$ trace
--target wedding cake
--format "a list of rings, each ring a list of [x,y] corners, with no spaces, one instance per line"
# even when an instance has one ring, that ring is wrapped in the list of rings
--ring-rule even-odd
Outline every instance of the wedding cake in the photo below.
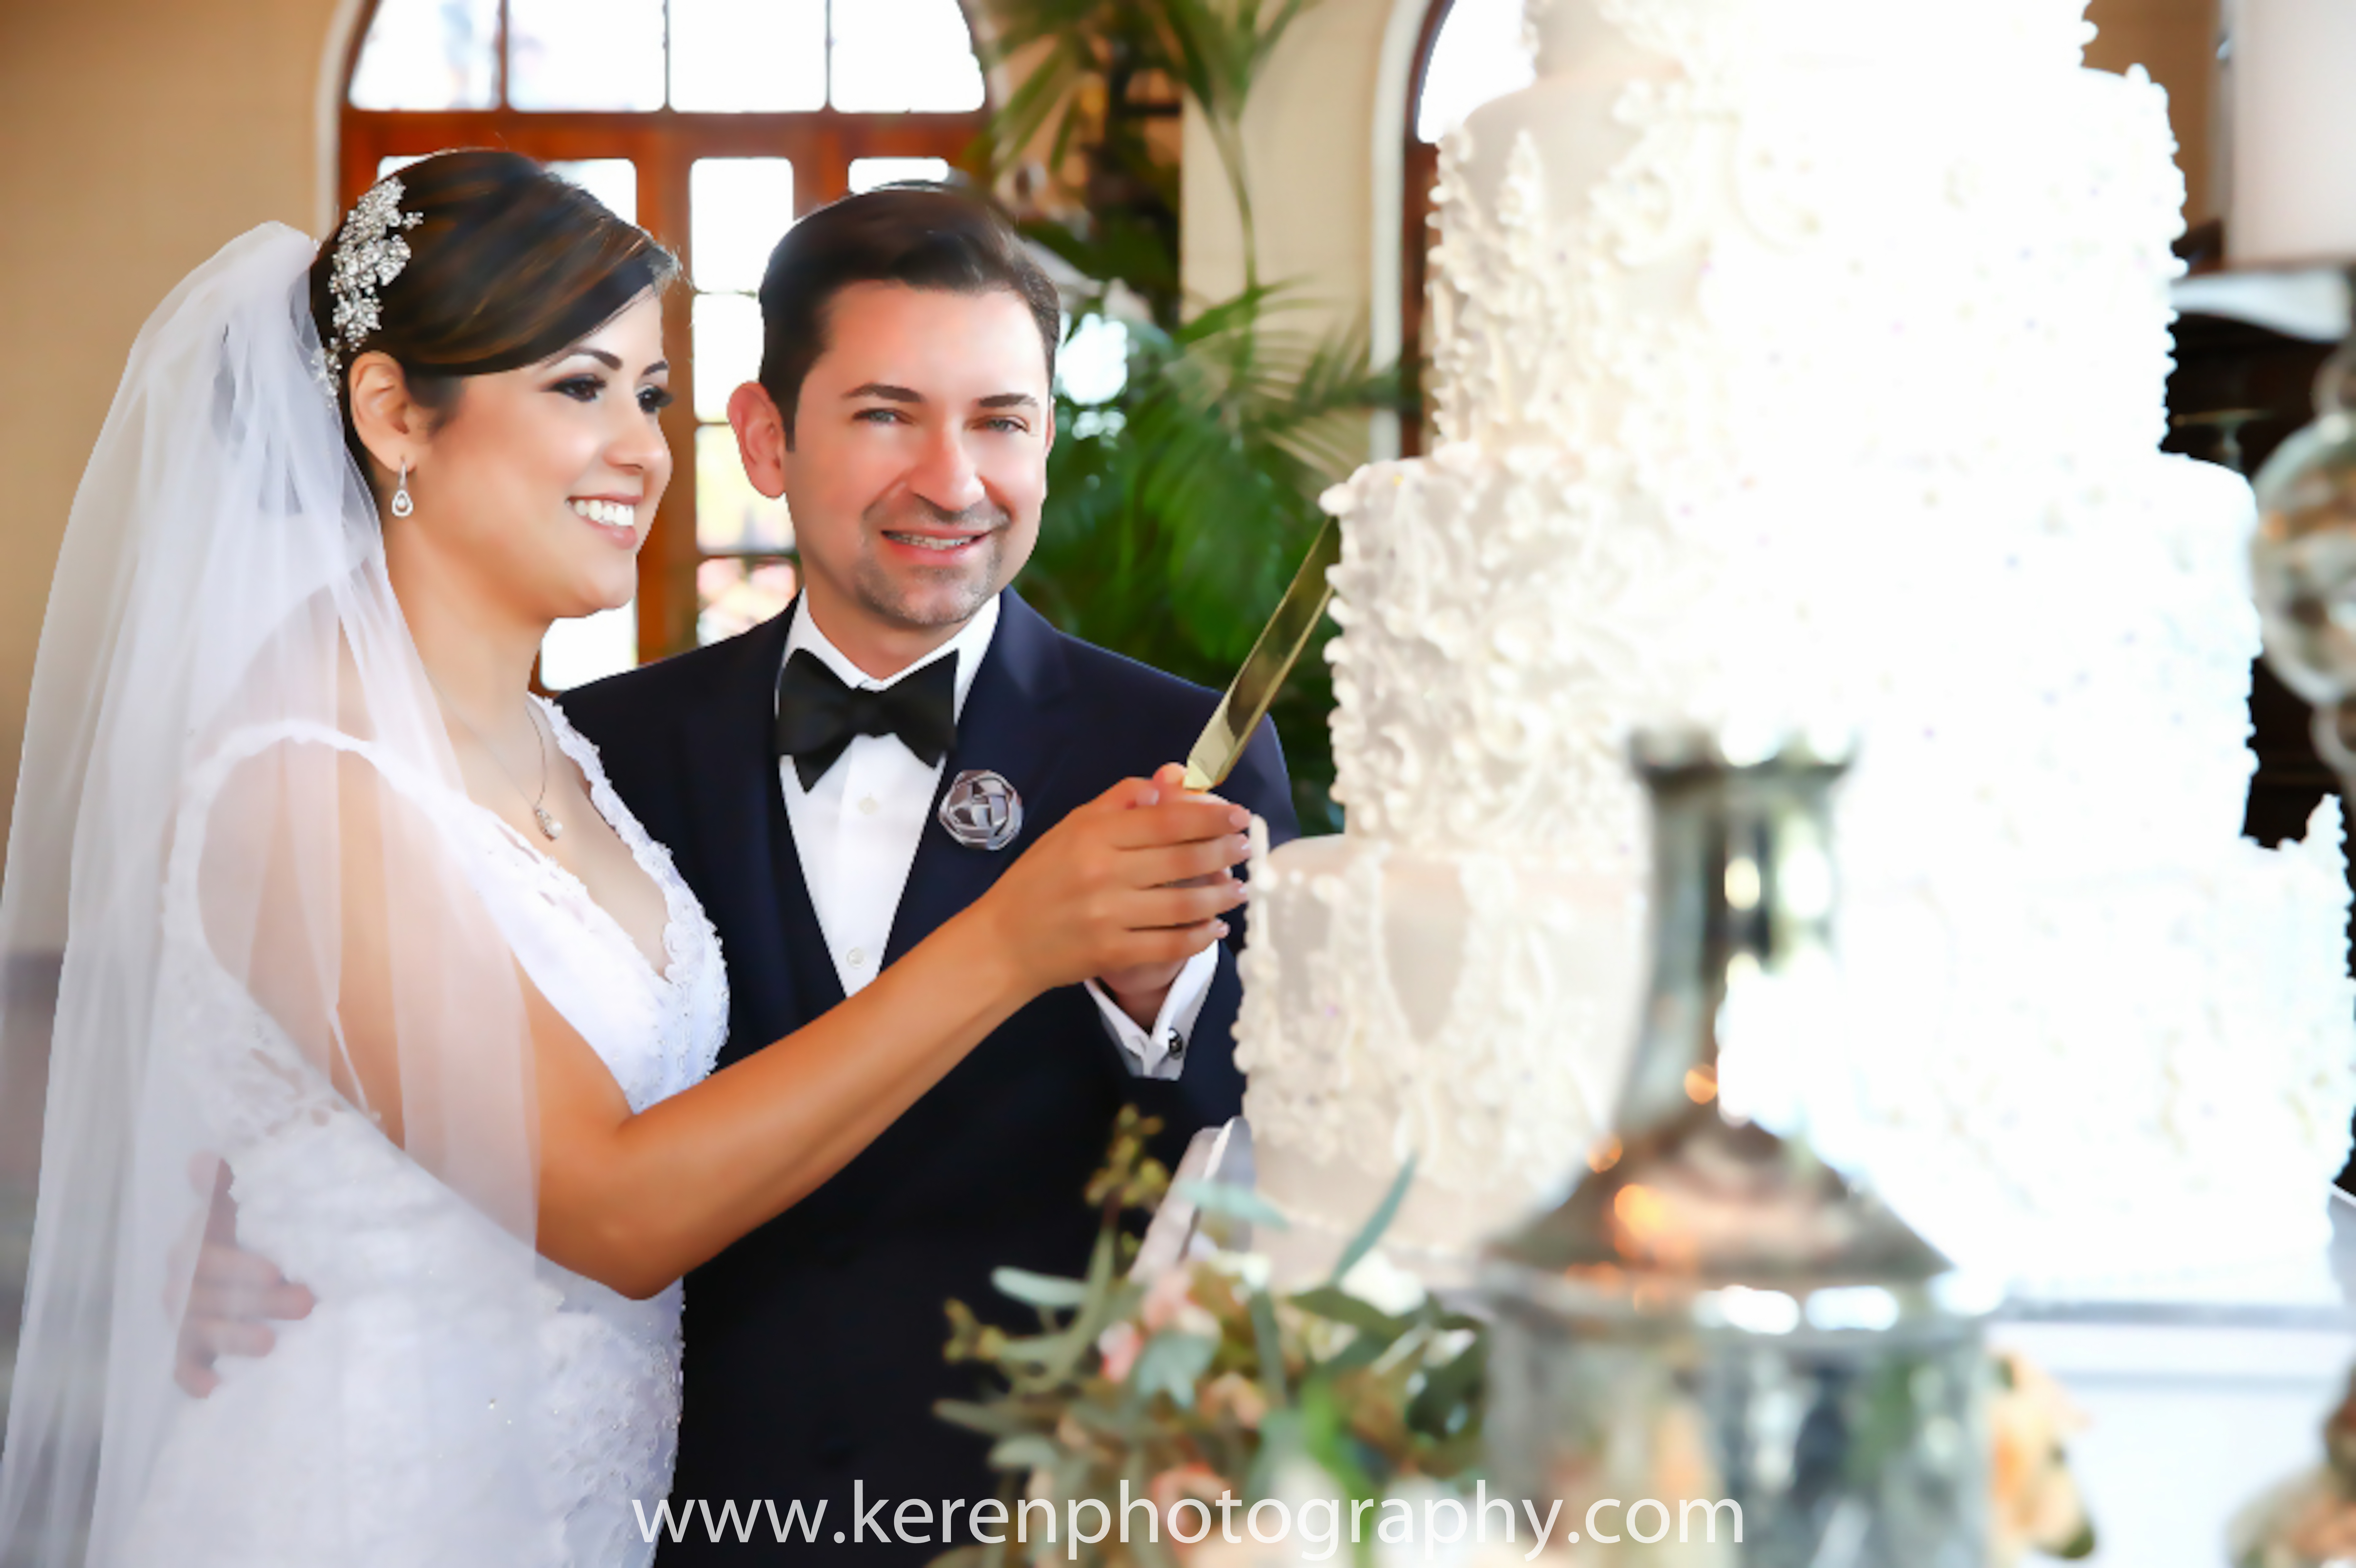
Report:
[[[1292,844],[1255,863],[1239,1044],[1261,1189],[1307,1235],[1352,1232],[1409,1155],[1418,1176],[1392,1234],[1408,1253],[1458,1257],[1564,1183],[1608,1125],[1644,977],[1645,825],[1624,746],[1634,726],[1678,720],[1760,734],[1831,720],[1859,740],[1838,823],[1845,996],[1811,1115],[1914,1224],[1954,1256],[2031,1282],[2185,1274],[2319,1254],[2356,1096],[2356,1046],[2336,802],[2279,851],[2244,841],[2249,665],[2258,640],[2246,582],[2249,490],[2224,470],[2158,453],[2180,192],[2161,93],[2146,79],[2083,69],[2081,0],[1531,0],[1537,81],[1476,112],[1442,149],[1430,301],[1438,441],[1430,457],[1370,464],[1325,497],[1344,528],[1335,587],[1333,745],[1346,832]]]

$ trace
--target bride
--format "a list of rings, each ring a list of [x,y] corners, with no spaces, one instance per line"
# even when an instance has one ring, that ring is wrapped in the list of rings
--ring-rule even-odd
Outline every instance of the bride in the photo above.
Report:
[[[1046,988],[1201,948],[1239,899],[1240,811],[1131,780],[1049,831],[974,905],[830,1015],[715,1075],[729,1007],[718,944],[693,897],[607,784],[595,750],[528,686],[549,623],[624,603],[672,463],[656,417],[669,397],[659,317],[672,259],[584,193],[509,154],[434,156],[372,188],[323,247],[272,225],[233,241],[171,293],[140,336],[74,506],[43,633],[0,910],[0,960],[63,950],[56,1006],[40,1009],[51,1066],[30,1289],[0,1475],[0,1562],[211,1568],[621,1564],[652,1554],[633,1513],[667,1492],[678,1416],[680,1275],[811,1192],[1023,1003]],[[240,1241],[315,1290],[316,1308],[198,1400],[175,1387],[176,1348],[216,1186],[234,1195]],[[22,1007],[7,1007],[5,1050],[23,1050]]]

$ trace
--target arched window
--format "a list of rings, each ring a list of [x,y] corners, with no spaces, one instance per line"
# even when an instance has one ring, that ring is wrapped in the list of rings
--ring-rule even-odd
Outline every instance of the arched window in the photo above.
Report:
[[[905,177],[942,177],[984,123],[986,84],[960,0],[379,0],[355,37],[342,114],[338,187],[345,205],[399,164],[443,148],[498,145],[545,161],[679,251],[689,274],[670,300],[666,325],[680,399],[665,417],[678,470],[642,554],[636,605],[555,628],[542,652],[541,679],[559,688],[737,631],[779,610],[793,592],[792,531],[782,505],[756,496],[744,476],[725,420],[726,397],[757,369],[760,334],[754,293],[769,251],[793,217],[851,192]]]
[[[1534,67],[1523,24],[1524,0],[1430,0],[1413,59],[1405,129],[1401,251],[1401,343],[1419,358],[1428,358],[1430,346],[1424,339],[1432,192],[1437,176],[1439,143],[1478,106],[1534,80]],[[1421,450],[1422,421],[1404,420],[1400,438],[1405,451]]]

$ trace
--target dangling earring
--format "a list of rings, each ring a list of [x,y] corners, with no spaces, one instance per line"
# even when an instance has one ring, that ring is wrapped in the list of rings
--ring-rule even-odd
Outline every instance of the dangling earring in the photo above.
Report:
[[[390,509],[392,517],[404,518],[410,517],[414,512],[414,503],[406,485],[407,465],[405,460],[402,461],[396,490],[391,503]]]

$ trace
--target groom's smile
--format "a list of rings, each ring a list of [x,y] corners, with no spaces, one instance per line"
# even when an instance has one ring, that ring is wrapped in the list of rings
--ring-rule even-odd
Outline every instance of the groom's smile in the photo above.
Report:
[[[918,552],[913,559],[921,565],[931,567],[964,561],[978,553],[977,547],[996,541],[1012,522],[1004,512],[993,510],[992,515],[977,518],[961,516],[937,523],[897,524],[871,518],[882,539],[891,545]]]
[[[916,589],[926,590],[952,610],[971,603],[952,624],[961,624],[1012,574],[1000,572],[1013,520],[1004,509],[988,498],[961,513],[948,513],[919,496],[896,496],[870,509],[865,520],[873,543],[859,562],[853,585],[865,607],[914,624],[935,625],[937,621],[919,619]]]

